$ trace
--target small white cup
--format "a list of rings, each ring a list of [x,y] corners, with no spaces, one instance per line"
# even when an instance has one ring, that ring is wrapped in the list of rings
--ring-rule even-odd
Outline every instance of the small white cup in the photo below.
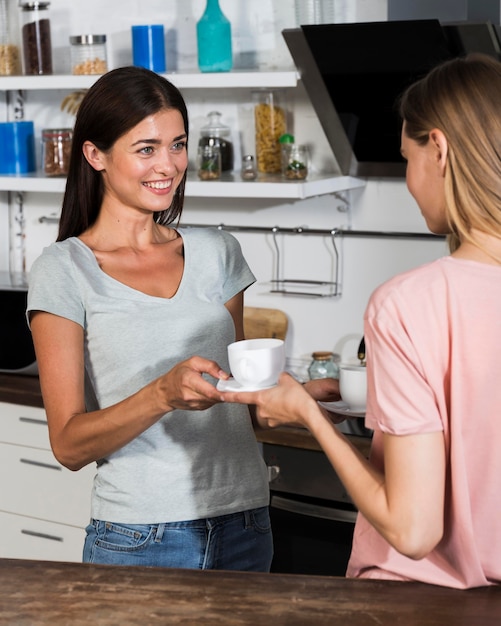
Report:
[[[366,407],[367,385],[366,366],[341,364],[339,376],[339,387],[341,398],[348,406],[350,410],[361,412],[365,411]]]
[[[228,346],[228,354],[230,369],[235,380],[244,387],[256,387],[261,388],[271,386],[277,383],[280,374],[285,368],[285,347],[283,339],[261,338],[237,341]]]

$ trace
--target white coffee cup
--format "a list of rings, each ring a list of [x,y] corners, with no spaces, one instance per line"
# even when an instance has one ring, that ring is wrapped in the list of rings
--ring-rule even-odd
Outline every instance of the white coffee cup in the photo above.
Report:
[[[271,386],[277,383],[280,374],[285,368],[285,346],[283,340],[271,338],[261,338],[237,341],[228,346],[228,355],[231,374],[238,383],[244,387],[262,388]]]
[[[361,412],[365,411],[366,407],[367,385],[366,367],[359,365],[341,364],[339,375],[339,387],[341,398],[348,406],[350,410]]]

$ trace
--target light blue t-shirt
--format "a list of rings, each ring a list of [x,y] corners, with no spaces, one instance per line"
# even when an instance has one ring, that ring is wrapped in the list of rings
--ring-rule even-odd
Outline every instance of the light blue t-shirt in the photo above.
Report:
[[[84,328],[86,406],[89,411],[110,406],[129,396],[172,368],[177,363],[194,355],[213,359],[228,372],[227,345],[235,340],[233,320],[224,304],[256,280],[242,255],[239,243],[231,234],[211,228],[179,229],[183,239],[185,267],[178,291],[171,299],[150,296],[127,286],[104,273],[100,268],[92,251],[76,237],[50,245],[34,263],[30,272],[28,311],[41,310],[72,320]],[[266,469],[257,445],[247,406],[220,403],[204,411],[173,410],[120,450],[99,461],[93,490],[91,516],[97,519],[132,524],[147,524],[190,520],[222,515],[267,505],[269,498]]]

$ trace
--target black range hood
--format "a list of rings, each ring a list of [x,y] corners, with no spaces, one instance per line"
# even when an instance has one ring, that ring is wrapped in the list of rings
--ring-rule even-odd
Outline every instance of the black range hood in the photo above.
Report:
[[[282,33],[300,74],[302,81],[329,142],[342,175],[377,177],[405,177],[405,165],[400,154],[400,134],[401,126],[396,105],[397,98],[407,86],[425,74],[434,66],[447,59],[475,51],[501,58],[501,47],[498,29],[489,22],[476,24],[470,23],[442,24],[437,20],[410,20],[400,21],[318,25],[306,25],[293,29],[286,29]]]

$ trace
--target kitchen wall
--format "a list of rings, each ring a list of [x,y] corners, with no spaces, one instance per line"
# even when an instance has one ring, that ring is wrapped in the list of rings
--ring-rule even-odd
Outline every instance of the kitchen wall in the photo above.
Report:
[[[406,190],[404,180],[369,180],[364,188],[300,201],[241,199],[187,198],[183,221],[189,223],[259,226],[302,227],[329,229],[342,226],[375,232],[371,238],[346,237],[339,242],[342,274],[342,296],[320,297],[272,294],[270,280],[278,274],[283,278],[331,280],[333,270],[333,252],[330,237],[295,235],[279,236],[280,266],[277,270],[277,256],[271,234],[235,233],[257,278],[257,283],[248,290],[246,301],[249,305],[284,309],[290,317],[290,329],[287,350],[291,367],[302,373],[312,350],[335,350],[346,359],[354,356],[363,327],[363,312],[371,291],[379,284],[396,273],[441,256],[445,251],[445,242],[414,239],[392,239],[378,235],[379,231],[426,232],[426,227],[413,200]],[[107,33],[110,68],[131,63],[130,26],[137,23],[163,23],[167,31],[167,68],[169,72],[197,70],[195,25],[205,6],[205,0],[106,0],[51,0],[51,13],[54,55],[57,73],[68,72],[68,35],[89,33]],[[232,23],[236,69],[292,69],[292,61],[281,36],[281,29],[295,26],[294,0],[220,0],[221,7]],[[249,121],[251,94],[243,90],[222,94],[211,91],[201,94],[185,92],[190,114],[192,148],[197,144],[199,128],[206,122],[206,114],[215,108],[223,113],[223,122],[232,128],[238,167],[241,153],[254,153]],[[28,268],[44,246],[55,238],[57,225],[40,221],[40,217],[58,214],[61,198],[58,194],[25,194],[26,263]],[[300,88],[286,94],[295,110],[294,131],[297,138],[313,145],[315,170],[329,169],[331,158],[325,138],[306,96]],[[74,118],[58,109],[64,93],[31,93],[26,104],[26,119],[35,119],[37,132],[43,127],[71,126]],[[337,0],[337,21],[378,21],[387,19],[387,0]],[[9,228],[6,198],[2,196],[0,220],[0,270],[9,269]]]

